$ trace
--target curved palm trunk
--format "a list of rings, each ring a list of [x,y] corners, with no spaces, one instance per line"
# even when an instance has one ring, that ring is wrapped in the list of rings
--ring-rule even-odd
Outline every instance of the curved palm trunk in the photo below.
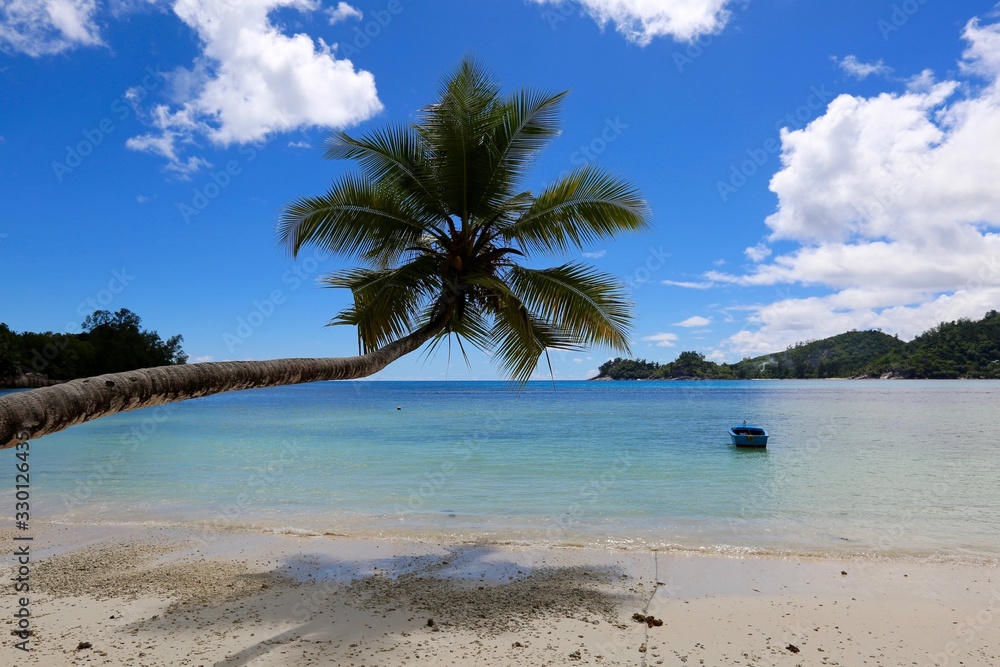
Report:
[[[418,348],[442,330],[447,320],[447,316],[440,316],[413,333],[365,355],[339,358],[287,359],[265,361],[217,362],[150,368],[75,380],[58,385],[0,397],[0,449],[12,447],[18,442],[47,435],[77,424],[120,412],[231,391],[330,380],[353,379],[373,375],[393,361]]]

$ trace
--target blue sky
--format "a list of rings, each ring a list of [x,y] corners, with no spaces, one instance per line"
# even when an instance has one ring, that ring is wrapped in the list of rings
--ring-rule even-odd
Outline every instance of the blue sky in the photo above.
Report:
[[[496,0],[489,2],[406,0],[0,0],[0,258],[6,270],[0,287],[0,319],[16,330],[74,331],[93,308],[130,308],[163,335],[183,334],[191,361],[346,355],[357,349],[353,330],[323,326],[347,301],[347,293],[317,287],[316,278],[344,264],[307,250],[295,263],[276,244],[277,212],[295,197],[319,193],[352,165],[322,160],[322,142],[332,127],[358,131],[411,118],[433,99],[439,81],[468,53],[490,66],[508,85],[572,91],[564,110],[564,131],[534,167],[534,188],[589,160],[635,181],[655,212],[653,230],[588,249],[582,258],[628,283],[637,306],[634,355],[664,362],[691,348],[718,360],[735,360],[852,329],[881,328],[908,340],[941,320],[980,316],[1000,303],[1000,187],[1000,16],[992,2],[844,0],[833,4],[799,0]],[[432,359],[414,353],[378,375],[382,379],[496,378],[488,357],[472,354],[472,368],[440,351]],[[553,354],[557,378],[584,378],[609,356],[600,350]]]

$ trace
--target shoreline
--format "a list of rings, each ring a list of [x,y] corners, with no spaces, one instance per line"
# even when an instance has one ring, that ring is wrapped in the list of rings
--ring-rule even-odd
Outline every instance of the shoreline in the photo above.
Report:
[[[56,529],[107,531],[114,533],[138,530],[176,530],[202,534],[221,534],[318,538],[342,538],[364,541],[473,544],[518,548],[606,549],[625,552],[653,552],[733,557],[904,563],[930,563],[1000,567],[1000,554],[993,549],[950,546],[916,546],[891,538],[885,546],[865,534],[853,534],[848,538],[832,532],[804,531],[802,526],[779,533],[763,525],[740,532],[725,532],[720,524],[712,530],[694,531],[691,526],[666,530],[624,525],[578,522],[571,525],[551,524],[529,524],[522,520],[512,522],[468,516],[461,523],[420,521],[402,522],[398,517],[353,514],[349,516],[327,516],[324,521],[314,515],[278,518],[223,516],[199,519],[137,517],[86,521],[68,517],[54,517],[34,523]],[[885,538],[895,537],[886,530]]]
[[[390,665],[415,664],[496,665],[574,664],[624,665],[665,664],[912,665],[956,664],[988,666],[1000,663],[1000,568],[993,566],[847,559],[703,554],[684,552],[267,534],[174,527],[77,525],[35,526],[31,579],[32,653],[16,655],[16,664],[195,665]],[[662,626],[633,621],[634,613],[664,621]],[[3,530],[0,537],[12,545],[13,530]],[[13,637],[4,640],[4,651],[15,651]],[[9,562],[0,565],[5,577],[11,569]]]

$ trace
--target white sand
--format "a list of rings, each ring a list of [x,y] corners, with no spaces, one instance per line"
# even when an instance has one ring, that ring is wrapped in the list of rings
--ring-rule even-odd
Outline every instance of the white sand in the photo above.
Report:
[[[176,529],[49,526],[37,532],[31,547],[36,558],[31,571],[32,652],[26,654],[13,647],[18,638],[5,634],[0,665],[339,665],[361,667],[400,665],[828,665],[859,666],[1000,665],[1000,569],[993,566],[811,559],[731,558],[684,553],[506,546],[226,533],[199,533]],[[4,620],[13,628],[15,599],[6,586]],[[656,627],[632,619],[636,612],[664,621]],[[11,533],[0,533],[5,544],[13,544]],[[5,580],[11,568],[3,562]]]

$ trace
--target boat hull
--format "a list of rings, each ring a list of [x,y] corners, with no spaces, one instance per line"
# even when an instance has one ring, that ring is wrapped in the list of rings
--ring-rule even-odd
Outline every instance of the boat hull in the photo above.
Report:
[[[731,427],[729,432],[731,443],[737,447],[756,448],[762,448],[766,447],[768,439],[768,433],[763,429],[752,427]]]

